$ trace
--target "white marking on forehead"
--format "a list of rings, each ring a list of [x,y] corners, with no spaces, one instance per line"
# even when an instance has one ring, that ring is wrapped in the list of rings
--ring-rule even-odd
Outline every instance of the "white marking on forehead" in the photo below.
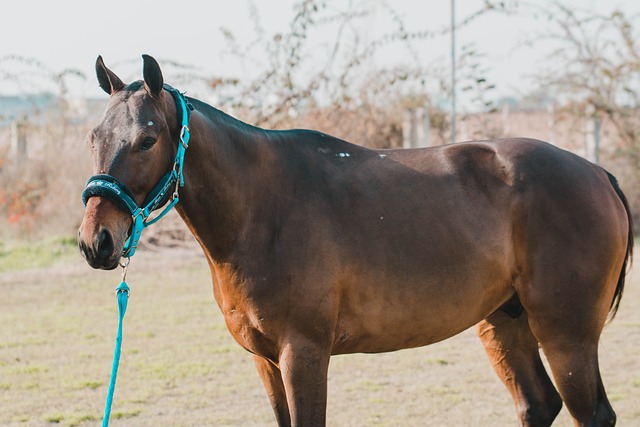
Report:
[[[150,120],[149,122],[148,120],[147,126],[153,126],[154,124],[154,122]]]

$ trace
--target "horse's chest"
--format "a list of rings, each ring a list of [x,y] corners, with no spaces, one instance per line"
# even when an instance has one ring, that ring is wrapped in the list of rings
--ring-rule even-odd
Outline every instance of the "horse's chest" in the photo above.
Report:
[[[265,307],[269,307],[268,298],[256,299],[247,288],[247,283],[226,282],[218,283],[214,282],[214,293],[225,320],[228,329],[233,338],[245,349],[251,352],[273,360],[277,360],[276,340],[271,331],[279,329],[277,324],[279,317]]]
[[[253,353],[271,357],[275,352],[265,334],[263,325],[264,319],[258,317],[252,311],[248,311],[235,309],[232,309],[224,315],[228,329],[233,338],[245,349]]]

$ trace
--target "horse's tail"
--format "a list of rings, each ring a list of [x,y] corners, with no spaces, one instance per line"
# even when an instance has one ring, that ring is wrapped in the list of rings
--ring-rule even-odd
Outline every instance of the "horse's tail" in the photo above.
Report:
[[[633,221],[628,202],[625,195],[620,188],[616,178],[611,174],[607,172],[611,184],[613,188],[623,204],[627,215],[628,223],[627,249],[621,271],[618,280],[614,295],[609,312],[609,320],[613,319],[617,313],[622,296],[625,284],[625,278],[629,267],[630,269],[633,254],[634,238],[634,230]]]

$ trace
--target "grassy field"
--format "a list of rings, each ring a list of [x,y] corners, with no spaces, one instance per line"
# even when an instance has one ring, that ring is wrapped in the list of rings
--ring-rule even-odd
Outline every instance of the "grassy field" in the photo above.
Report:
[[[157,251],[140,250],[132,261],[127,278],[132,291],[124,327],[123,351],[112,413],[112,426],[275,426],[274,417],[250,356],[230,338],[212,295],[209,273],[201,255],[184,249]],[[95,426],[101,420],[112,359],[117,313],[114,290],[120,280],[120,272],[92,271],[79,256],[70,256],[70,239],[56,239],[37,244],[35,249],[0,247],[0,426]],[[510,396],[494,374],[473,331],[467,331],[449,340],[428,347],[385,354],[339,356],[332,359],[329,376],[328,426],[517,426]],[[616,321],[605,328],[600,347],[602,376],[621,426],[640,425],[640,356],[640,268],[634,269]],[[571,425],[564,410],[555,426]],[[59,262],[41,255],[57,248]],[[28,268],[23,258],[32,256],[38,268]]]

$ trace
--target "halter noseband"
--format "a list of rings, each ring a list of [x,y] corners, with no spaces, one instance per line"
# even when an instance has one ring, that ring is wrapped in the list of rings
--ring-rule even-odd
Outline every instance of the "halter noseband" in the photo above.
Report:
[[[172,170],[163,176],[149,194],[144,201],[142,207],[138,206],[132,193],[126,185],[113,176],[106,174],[100,174],[90,177],[82,194],[82,200],[85,207],[89,198],[96,196],[106,197],[122,209],[131,213],[133,221],[129,236],[123,248],[122,257],[129,258],[134,255],[142,232],[147,227],[155,223],[168,213],[170,209],[178,203],[179,199],[178,188],[184,186],[183,167],[184,157],[190,138],[190,132],[188,127],[190,112],[194,107],[185,101],[184,95],[174,88],[165,84],[164,89],[170,93],[175,99],[181,119],[181,129],[177,151]],[[149,220],[150,213],[165,204],[168,198],[170,201],[160,214]]]

